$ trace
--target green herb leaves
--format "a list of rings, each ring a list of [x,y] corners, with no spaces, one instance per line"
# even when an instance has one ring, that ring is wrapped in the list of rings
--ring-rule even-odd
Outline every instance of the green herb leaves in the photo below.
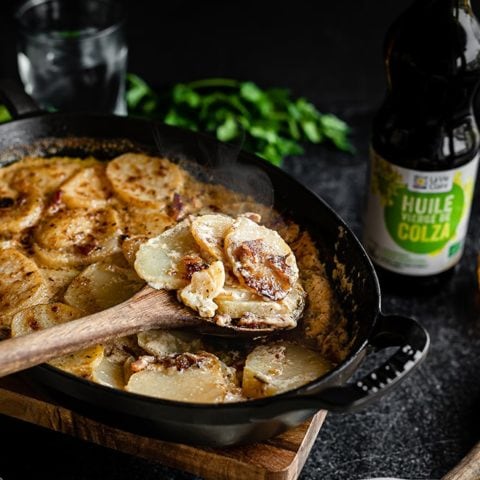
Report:
[[[12,117],[7,109],[4,105],[0,105],[0,123],[2,123],[11,120]]]
[[[318,143],[329,141],[340,150],[351,152],[353,150],[348,138],[349,129],[347,124],[334,115],[320,113],[315,106],[304,98],[292,99],[288,89],[262,89],[252,82],[240,82],[235,80],[218,78],[199,80],[184,84],[177,84],[169,91],[162,95],[156,94],[139,76],[128,74],[127,101],[129,113],[150,118],[158,118],[168,124],[215,134],[218,139],[225,142],[231,142],[239,139],[243,140],[243,148],[257,154],[276,165],[281,165],[283,159],[289,155],[297,155],[303,153],[302,142]]]

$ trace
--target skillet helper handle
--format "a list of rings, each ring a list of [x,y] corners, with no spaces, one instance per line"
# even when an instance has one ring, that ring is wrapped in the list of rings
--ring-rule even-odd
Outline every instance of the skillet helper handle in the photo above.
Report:
[[[478,443],[457,466],[443,477],[442,480],[476,480],[480,479],[480,443]]]
[[[397,315],[386,315],[380,314],[375,326],[374,331],[370,338],[368,347],[370,351],[378,351],[390,347],[400,347],[386,362],[367,375],[353,383],[327,389],[313,395],[321,407],[331,411],[346,412],[362,408],[381,397],[409,375],[421,362],[426,356],[430,342],[428,332],[414,319]]]
[[[32,116],[41,113],[42,111],[33,99],[27,94],[25,92],[22,85],[18,82],[7,78],[5,79],[0,79],[0,102],[4,103],[11,115],[14,119]]]

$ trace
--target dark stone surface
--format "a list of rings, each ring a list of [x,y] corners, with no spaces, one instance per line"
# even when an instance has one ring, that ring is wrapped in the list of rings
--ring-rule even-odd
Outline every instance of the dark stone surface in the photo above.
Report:
[[[162,4],[162,10],[154,10],[152,1],[138,0],[130,3],[129,25],[130,69],[158,86],[181,80],[221,75],[256,80],[262,85],[288,86],[297,94],[313,99],[322,110],[337,112],[352,124],[357,155],[344,155],[324,147],[309,148],[304,157],[287,160],[285,168],[330,203],[356,232],[360,233],[370,124],[373,112],[383,96],[384,80],[380,45],[388,25],[409,2],[405,0],[341,0],[309,5],[250,2],[202,2],[193,8],[186,0]],[[302,480],[357,480],[371,476],[399,476],[412,479],[439,478],[458,462],[480,437],[479,409],[480,405],[480,308],[474,269],[480,231],[480,192],[477,188],[465,255],[452,281],[431,297],[384,295],[383,310],[417,317],[429,329],[432,339],[430,355],[420,369],[397,390],[363,412],[345,415],[329,415],[301,475]],[[194,479],[189,475],[0,416],[0,476],[5,480],[37,478],[136,480],[165,479]],[[13,27],[6,10],[0,7],[0,74],[15,74]]]

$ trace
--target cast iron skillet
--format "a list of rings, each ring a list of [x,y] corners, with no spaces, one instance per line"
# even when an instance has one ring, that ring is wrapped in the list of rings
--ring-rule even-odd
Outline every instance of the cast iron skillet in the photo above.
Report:
[[[356,332],[356,339],[348,357],[327,375],[293,391],[265,399],[229,404],[193,404],[152,398],[105,387],[44,365],[32,369],[27,373],[42,384],[64,404],[96,419],[134,432],[179,442],[216,446],[224,446],[264,440],[302,422],[321,409],[344,412],[366,406],[390,390],[410,373],[426,355],[429,344],[428,334],[415,320],[399,316],[384,316],[380,311],[380,293],[376,274],[361,244],[337,214],[321,199],[280,170],[245,152],[239,152],[238,164],[253,166],[266,172],[274,187],[276,208],[292,215],[299,224],[308,229],[319,246],[342,306],[349,320],[348,330]],[[148,121],[123,117],[82,114],[43,114],[15,83],[0,81],[0,93],[16,120],[0,126],[0,166],[13,162],[26,154],[96,156],[107,159],[127,151],[156,151],[176,159],[190,159],[201,163],[218,157],[224,147],[210,137]],[[345,383],[368,353],[393,346],[399,347],[391,357],[368,375],[353,383]],[[340,263],[343,267],[353,288],[349,291],[333,272]]]

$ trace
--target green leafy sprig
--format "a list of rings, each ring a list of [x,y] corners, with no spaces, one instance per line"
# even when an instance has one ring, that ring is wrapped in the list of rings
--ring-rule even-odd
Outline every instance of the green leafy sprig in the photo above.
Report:
[[[0,123],[2,123],[11,120],[12,117],[11,116],[8,110],[5,105],[0,105]]]
[[[280,165],[286,156],[302,154],[304,150],[302,144],[329,142],[342,151],[352,152],[353,150],[348,138],[349,126],[333,114],[321,114],[315,106],[304,98],[293,99],[288,90],[276,88],[264,90],[252,82],[242,82],[231,79],[214,78],[176,84],[171,90],[159,95],[151,89],[148,84],[136,75],[130,74],[127,77],[127,103],[130,114],[163,120],[167,124],[215,134],[218,139],[225,142],[243,141],[243,148],[262,157],[275,165]]]

